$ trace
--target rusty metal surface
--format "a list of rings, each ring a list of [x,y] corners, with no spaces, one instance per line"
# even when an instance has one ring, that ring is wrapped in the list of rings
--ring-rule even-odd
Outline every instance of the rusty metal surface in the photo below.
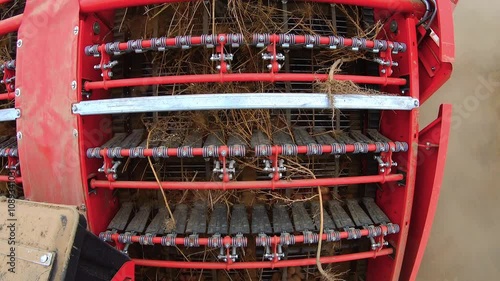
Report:
[[[11,280],[63,280],[67,269],[77,228],[79,223],[79,212],[73,207],[16,200],[13,213],[7,212],[9,203],[4,196],[0,200],[0,231],[2,235],[0,239],[0,280],[6,281]],[[9,271],[11,259],[3,252],[7,249],[10,253],[10,247],[14,247],[15,259],[15,273]],[[15,239],[8,240],[8,237],[15,237]],[[14,244],[8,241],[15,240]]]

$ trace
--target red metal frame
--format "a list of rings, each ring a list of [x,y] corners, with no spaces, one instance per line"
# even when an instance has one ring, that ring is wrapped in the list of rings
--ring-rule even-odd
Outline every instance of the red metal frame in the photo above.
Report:
[[[80,116],[71,114],[71,105],[82,100],[81,90],[92,91],[92,99],[110,98],[106,88],[166,84],[199,83],[304,81],[309,82],[328,79],[328,75],[277,73],[274,66],[271,73],[213,74],[142,78],[100,81],[100,73],[92,69],[101,59],[84,56],[84,46],[105,43],[113,13],[101,13],[97,16],[91,12],[138,5],[182,2],[186,1],[150,0],[112,1],[86,0],[49,1],[43,0],[28,1],[23,14],[0,21],[0,35],[19,30],[18,36],[23,45],[18,49],[16,86],[23,94],[15,99],[16,108],[21,109],[21,116],[17,121],[19,158],[23,178],[16,178],[16,183],[23,183],[25,195],[30,200],[80,206],[87,216],[90,229],[95,233],[103,232],[117,209],[118,203],[112,192],[114,188],[160,189],[157,182],[115,182],[95,180],[95,173],[102,163],[100,159],[87,159],[85,152],[88,148],[100,146],[111,137],[109,116]],[[393,156],[400,166],[380,175],[372,176],[285,181],[274,180],[253,182],[162,182],[161,187],[165,189],[199,189],[296,188],[307,186],[353,184],[379,182],[381,187],[377,194],[377,202],[393,222],[401,226],[401,232],[388,237],[391,248],[367,252],[321,258],[322,263],[341,262],[369,258],[367,280],[398,280],[401,271],[401,280],[414,280],[422,257],[435,211],[444,162],[449,125],[449,106],[443,106],[439,119],[422,131],[419,143],[418,124],[418,111],[384,111],[380,131],[387,137],[410,143],[410,151]],[[387,25],[383,34],[387,40],[405,42],[408,48],[407,52],[391,56],[400,64],[392,69],[395,73],[372,77],[336,74],[335,79],[364,84],[379,84],[386,92],[399,92],[399,88],[407,83],[402,77],[409,77],[409,95],[424,102],[449,78],[454,55],[452,20],[452,3],[448,0],[437,0],[439,9],[436,20],[431,27],[436,36],[419,39],[415,26],[424,9],[420,0],[396,0],[315,0],[316,2],[355,5],[375,8],[377,17],[389,17],[388,24],[393,20],[400,26],[394,34]],[[209,263],[141,260],[125,263],[115,280],[133,280],[134,265],[163,267],[217,269],[235,269],[313,265],[316,259],[261,262]],[[58,41],[64,42],[64,48],[53,48],[46,34],[58,34]],[[415,185],[417,172],[417,149],[427,157],[425,166],[418,166],[419,177]],[[14,99],[13,92],[0,94],[0,100]],[[100,35],[93,34],[92,27],[96,21],[101,27]],[[439,149],[431,148],[429,156],[425,142],[439,145]],[[404,186],[399,186],[396,181],[405,181]],[[278,148],[274,148],[274,157],[278,154]],[[9,179],[5,176],[0,176],[0,181]],[[43,56],[39,55],[40,49],[44,50]],[[415,211],[411,215],[412,203]],[[411,243],[406,247],[409,236]]]
[[[131,281],[135,280],[135,265],[133,261],[129,261],[125,263],[124,263],[117,273],[115,275],[111,281]]]
[[[140,78],[120,79],[104,81],[86,82],[83,88],[87,91],[99,89],[107,89],[123,87],[128,87],[152,85],[167,85],[176,84],[199,83],[214,83],[237,82],[283,82],[287,81],[294,82],[307,82],[324,81],[329,78],[329,74],[306,74],[284,73],[241,73],[229,74],[221,73],[219,74],[187,75],[175,76],[148,77]],[[333,79],[340,80],[348,80],[362,84],[395,85],[406,85],[406,80],[401,78],[393,78],[370,76],[342,75],[335,75]]]
[[[420,132],[419,139],[417,176],[415,187],[418,192],[415,193],[408,240],[412,242],[408,244],[405,254],[404,262],[400,280],[404,281],[409,280],[415,280],[421,263],[430,234],[438,202],[441,185],[443,178],[447,150],[451,124],[452,107],[448,103],[440,106],[439,117]]]
[[[133,259],[134,263],[139,266],[188,269],[210,269],[231,270],[242,269],[265,268],[276,268],[300,266],[315,265],[316,263],[316,258],[309,258],[305,259],[301,259],[273,261],[240,262],[231,263],[209,262],[187,262],[173,261],[153,260]],[[321,263],[337,263],[365,259],[370,259],[375,260],[382,257],[385,257],[393,253],[392,247],[378,251],[372,251],[334,256],[324,257],[319,258]]]
[[[351,185],[369,183],[375,183],[394,182],[403,180],[404,176],[399,174],[395,174],[387,175],[383,174],[381,175],[332,178],[309,179],[286,181],[277,181],[273,180],[267,181],[242,181],[220,182],[161,182],[162,188],[168,190],[187,190],[191,189],[208,190],[213,189],[222,190],[245,189],[281,189],[320,186]],[[102,188],[117,189],[121,188],[130,189],[160,189],[158,182],[136,181],[108,181],[92,180],[90,184],[91,188]]]
[[[336,4],[354,5],[392,11],[395,12],[403,12],[422,13],[425,9],[424,5],[420,1],[410,0],[389,1],[381,0],[372,0],[367,2],[362,0],[308,0],[312,2]],[[154,4],[158,4],[182,2],[187,2],[202,1],[200,0],[131,0],[127,1],[117,0],[109,0],[105,2],[98,0],[80,0],[80,8],[82,12],[86,13],[121,8]]]

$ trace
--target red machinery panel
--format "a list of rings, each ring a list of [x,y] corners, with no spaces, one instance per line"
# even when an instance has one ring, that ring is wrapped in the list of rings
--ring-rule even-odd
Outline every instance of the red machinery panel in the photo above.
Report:
[[[257,279],[315,278],[325,274],[317,264],[334,264],[345,271],[343,278],[355,280],[415,280],[435,212],[444,163],[451,108],[443,106],[438,119],[419,133],[418,108],[450,77],[454,53],[451,2],[447,0],[399,1],[322,0],[248,4],[244,1],[158,1],[154,0],[110,1],[86,0],[56,1],[30,0],[25,6],[5,0],[0,5],[12,5],[10,17],[0,21],[0,34],[9,34],[16,44],[11,59],[1,63],[5,90],[0,99],[7,106],[0,110],[0,121],[16,121],[16,131],[0,135],[0,157],[7,157],[8,174],[0,177],[7,184],[12,197],[20,193],[30,200],[78,206],[87,217],[90,231],[131,257],[113,280],[130,280],[137,265],[136,279],[147,279],[153,267],[162,267],[171,278],[189,279],[194,276],[219,281],[216,268],[231,276],[244,272],[244,278]],[[200,255],[200,249],[210,250],[210,255]],[[324,88],[341,83],[345,88]],[[15,98],[15,109],[7,103]]]

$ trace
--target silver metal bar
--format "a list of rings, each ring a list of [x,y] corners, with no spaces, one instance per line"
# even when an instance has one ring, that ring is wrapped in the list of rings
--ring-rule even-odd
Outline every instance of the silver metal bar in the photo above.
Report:
[[[10,108],[8,109],[1,109],[0,112],[0,122],[7,121],[13,121],[20,117],[21,115],[21,111],[18,109],[14,108]]]
[[[144,97],[109,99],[102,100],[84,101],[73,105],[72,110],[74,114],[87,115],[133,113],[196,110],[254,109],[329,109],[333,107],[339,109],[368,109],[391,110],[410,110],[419,107],[419,100],[409,97],[382,95],[357,95],[351,94],[333,95],[333,105],[326,94],[316,93],[232,93],[230,94],[206,94]]]

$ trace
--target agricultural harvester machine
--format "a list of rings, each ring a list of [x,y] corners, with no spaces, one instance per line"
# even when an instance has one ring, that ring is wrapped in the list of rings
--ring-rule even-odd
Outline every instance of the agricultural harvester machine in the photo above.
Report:
[[[110,280],[415,280],[424,251],[436,208],[448,141],[451,107],[443,104],[435,121],[423,129],[419,129],[419,107],[445,83],[451,75],[454,56],[453,9],[455,4],[449,0],[191,0],[48,0],[2,1],[0,26],[2,70],[0,154],[3,158],[2,192],[10,198],[8,206],[28,210],[27,218],[18,220],[18,229],[29,228],[23,235],[17,234],[17,258],[32,265],[17,269],[17,273],[2,272],[4,280],[22,280],[16,274],[41,268],[51,279]],[[72,220],[75,234],[63,239],[59,235],[69,227],[70,210],[60,216],[61,226],[47,215],[64,207],[44,205],[36,212],[33,201],[72,206],[77,219]],[[51,239],[75,244],[65,254],[44,242]],[[23,243],[25,234],[53,224],[29,243]]]

